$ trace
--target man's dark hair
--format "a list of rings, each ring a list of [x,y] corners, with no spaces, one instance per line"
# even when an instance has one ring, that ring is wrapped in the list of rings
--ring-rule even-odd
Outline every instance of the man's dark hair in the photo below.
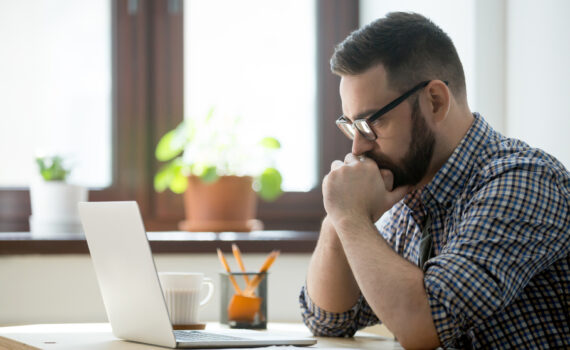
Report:
[[[389,86],[398,91],[402,92],[412,87],[422,81],[437,79],[447,81],[454,96],[462,102],[466,99],[465,79],[462,65],[452,41],[449,36],[429,19],[417,13],[393,12],[351,33],[344,41],[336,46],[335,51],[330,61],[332,72],[339,75],[357,75],[378,64],[382,64],[386,70]]]

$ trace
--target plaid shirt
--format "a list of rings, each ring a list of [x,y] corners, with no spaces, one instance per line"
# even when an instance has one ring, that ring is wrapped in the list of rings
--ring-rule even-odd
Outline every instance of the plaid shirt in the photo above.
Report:
[[[570,348],[570,211],[570,176],[567,170],[553,157],[520,141],[506,138],[493,130],[476,112],[475,121],[455,151],[429,184],[409,194],[382,217],[376,225],[380,233],[397,253],[415,264],[418,260],[419,242],[427,211],[432,218],[431,230],[435,256],[424,264],[424,282],[434,322],[442,345],[446,348],[472,348],[523,349]],[[362,296],[350,311],[342,313],[329,313],[313,304],[303,286],[300,297],[303,319],[314,334],[329,336],[352,336],[358,329],[380,322]]]

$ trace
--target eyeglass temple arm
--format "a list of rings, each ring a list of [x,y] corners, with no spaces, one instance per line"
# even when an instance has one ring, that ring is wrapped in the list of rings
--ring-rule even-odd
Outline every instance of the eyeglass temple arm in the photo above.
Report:
[[[380,116],[386,113],[400,104],[400,103],[418,90],[427,86],[431,81],[432,80],[428,80],[420,83],[407,92],[403,94],[403,95],[391,102],[383,108],[377,112],[368,121],[368,122],[372,122],[378,118]],[[447,85],[448,85],[448,81],[442,81]]]

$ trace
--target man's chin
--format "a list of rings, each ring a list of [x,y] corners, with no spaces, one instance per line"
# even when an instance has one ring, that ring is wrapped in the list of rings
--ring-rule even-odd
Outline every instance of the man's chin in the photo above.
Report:
[[[411,186],[415,187],[422,179],[416,180],[404,175],[402,171],[391,164],[386,164],[386,162],[379,161],[372,156],[368,155],[366,157],[372,158],[375,162],[377,166],[380,170],[386,170],[391,172],[393,176],[393,185],[391,191],[399,187],[406,186]]]

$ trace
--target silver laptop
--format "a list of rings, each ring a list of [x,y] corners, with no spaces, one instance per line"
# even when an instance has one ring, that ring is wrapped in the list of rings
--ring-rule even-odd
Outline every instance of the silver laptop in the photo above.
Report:
[[[212,348],[235,347],[252,347],[276,345],[296,345],[305,346],[315,344],[315,338],[296,338],[273,334],[269,331],[259,331],[228,329],[212,331],[174,331],[170,319],[138,206],[135,201],[129,202],[79,202],[79,212],[109,321],[114,335],[119,338],[127,340],[173,348]]]

